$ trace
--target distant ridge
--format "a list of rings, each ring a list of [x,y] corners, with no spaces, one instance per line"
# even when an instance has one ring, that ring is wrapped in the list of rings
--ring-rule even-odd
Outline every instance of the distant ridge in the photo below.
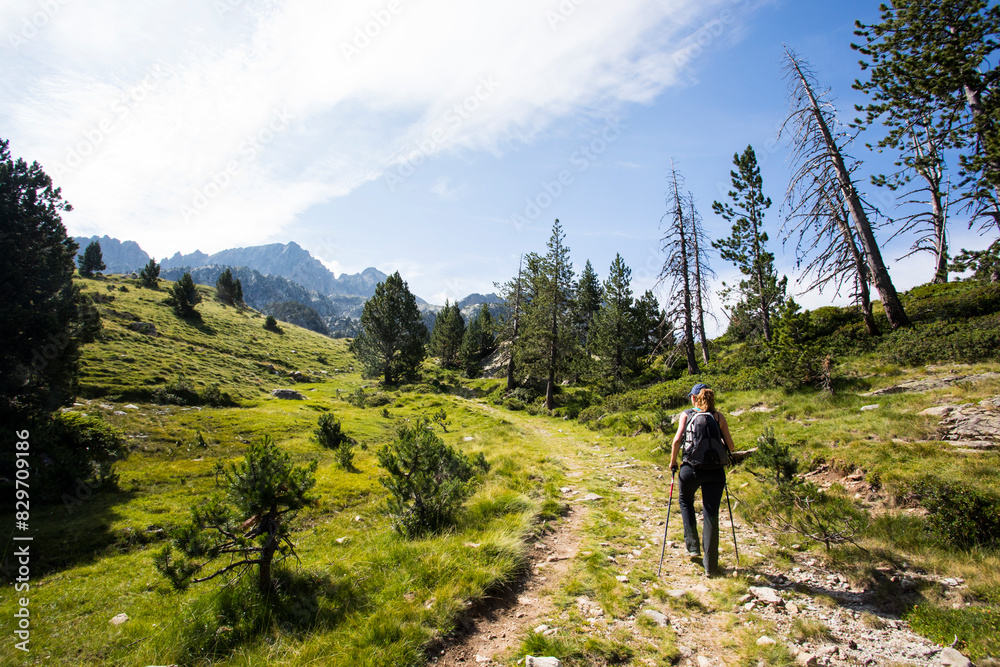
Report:
[[[90,237],[73,237],[79,247],[77,260],[78,264],[86,247],[92,242],[97,241],[101,248],[103,260],[106,266],[104,273],[128,273],[139,270],[147,264],[150,258],[148,254],[134,241],[120,241],[107,235],[99,237],[95,235]]]

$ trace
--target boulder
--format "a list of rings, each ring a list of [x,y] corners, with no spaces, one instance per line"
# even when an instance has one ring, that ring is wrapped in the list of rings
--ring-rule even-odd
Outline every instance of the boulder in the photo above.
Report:
[[[954,648],[947,647],[942,650],[940,657],[940,664],[946,667],[972,667],[971,661]]]
[[[297,391],[289,389],[276,389],[271,392],[272,396],[279,399],[294,400],[305,400],[304,395]]]
[[[529,655],[525,657],[525,667],[561,667],[561,661],[554,657],[535,657]]]
[[[775,589],[768,587],[750,587],[750,591],[756,599],[767,604],[779,605],[783,603],[782,599]]]
[[[666,615],[658,611],[650,609],[646,609],[639,613],[640,618],[648,618],[658,626],[661,627],[665,627],[669,624],[669,620]]]
[[[141,322],[133,322],[129,324],[129,329],[140,333],[154,337],[158,335],[157,329],[153,323],[139,321]]]

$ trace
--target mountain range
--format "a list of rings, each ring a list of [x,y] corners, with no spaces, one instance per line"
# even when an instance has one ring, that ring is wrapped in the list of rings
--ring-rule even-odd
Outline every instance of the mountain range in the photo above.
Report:
[[[265,275],[281,276],[320,294],[371,297],[377,284],[385,280],[386,274],[372,266],[357,274],[343,274],[337,277],[318,260],[295,242],[227,249],[211,255],[197,250],[188,254],[177,253],[160,261],[161,270],[180,268],[194,269],[210,266],[247,267]],[[122,273],[138,271],[149,262],[150,257],[135,241],[122,241],[106,236],[74,237],[80,248],[80,256],[88,243],[99,241],[107,273]]]
[[[315,309],[334,329],[341,328],[337,320],[357,319],[365,300],[374,296],[375,286],[387,279],[387,274],[372,266],[357,274],[342,274],[338,277],[310,253],[295,242],[226,249],[210,255],[197,250],[187,254],[178,252],[160,262],[163,279],[175,279],[189,271],[196,283],[213,285],[226,266],[234,269],[234,276],[241,279],[247,304],[260,310],[273,303],[295,301]],[[106,236],[74,237],[80,248],[80,257],[89,243],[96,241],[100,244],[107,273],[126,273],[140,270],[152,259],[136,242],[120,240]],[[495,305],[501,301],[496,294],[485,295],[473,293],[458,302],[467,318],[481,303]],[[441,309],[415,297],[422,310],[435,311]]]

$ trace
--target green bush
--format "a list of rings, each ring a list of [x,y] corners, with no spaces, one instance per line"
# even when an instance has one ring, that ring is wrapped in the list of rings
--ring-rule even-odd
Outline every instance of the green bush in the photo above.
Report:
[[[594,405],[582,410],[577,417],[577,419],[580,423],[589,424],[602,416],[606,412],[604,405]]]
[[[353,444],[348,437],[342,430],[341,423],[332,413],[324,413],[319,417],[317,427],[313,432],[315,441],[321,446],[334,451],[339,465],[346,470],[353,470]]]
[[[124,458],[127,453],[124,437],[120,431],[97,418],[72,412],[54,414],[40,435],[39,460],[45,463],[36,470],[39,487],[38,499],[55,500],[67,494],[82,481],[89,487],[104,490],[114,490],[118,488],[118,476],[113,469],[114,462]]]
[[[914,607],[905,617],[915,631],[942,645],[955,645],[971,660],[1000,656],[1000,608],[995,606],[952,609],[937,607],[930,604],[921,604]]]
[[[257,565],[257,587],[262,593],[272,590],[272,561],[295,554],[290,525],[299,509],[316,501],[307,494],[315,484],[316,460],[307,467],[293,466],[289,455],[281,450],[268,435],[251,445],[243,461],[225,466],[221,462],[216,465],[216,482],[223,490],[206,505],[193,506],[191,520],[174,531],[172,542],[154,557],[155,568],[178,589],[232,572],[237,579]],[[197,577],[218,557],[230,562],[214,572]],[[180,551],[175,559],[174,547]],[[243,564],[240,569],[233,562]]]
[[[934,533],[951,546],[961,549],[980,547],[990,548],[1000,546],[1000,495],[967,486],[958,481],[948,482],[925,476],[914,485],[913,492],[918,500],[929,512],[927,520]]]
[[[876,352],[887,361],[901,365],[919,365],[932,362],[949,361],[970,363],[1000,358],[1000,313],[970,320],[952,322],[938,321],[916,325],[912,327],[895,331],[881,339]]]
[[[276,333],[282,333],[282,330],[278,324],[276,318],[272,315],[267,315],[265,322],[263,326],[264,329]]]
[[[833,546],[848,543],[856,544],[854,537],[866,531],[870,523],[867,513],[844,494],[826,491],[794,475],[799,465],[797,459],[790,454],[788,447],[775,438],[770,427],[758,439],[758,450],[753,459],[763,467],[763,473],[755,473],[761,482],[746,492],[739,504],[740,511],[750,524],[766,526],[783,533],[794,534],[822,543],[829,552]]]
[[[526,404],[516,398],[508,398],[504,400],[503,406],[512,411],[518,411],[526,409]]]
[[[381,477],[379,482],[389,490],[388,509],[396,530],[404,535],[412,537],[428,532],[439,530],[453,523],[458,509],[471,492],[471,482],[476,473],[488,471],[488,465],[482,454],[471,459],[446,444],[429,429],[427,421],[420,418],[415,424],[402,426],[395,442],[380,449],[376,454],[380,464],[389,475]]]

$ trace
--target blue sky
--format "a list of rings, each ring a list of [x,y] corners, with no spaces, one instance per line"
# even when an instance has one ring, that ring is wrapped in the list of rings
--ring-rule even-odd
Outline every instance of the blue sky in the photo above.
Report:
[[[784,43],[809,61],[845,116],[851,118],[858,56],[850,49],[854,19],[877,20],[877,2],[853,0],[835,3],[782,0],[510,0],[501,4],[452,0],[384,0],[345,3],[314,0],[149,0],[125,4],[111,0],[7,0],[0,9],[0,137],[10,140],[12,153],[41,163],[76,209],[63,218],[72,235],[106,234],[135,241],[154,256],[296,240],[339,274],[371,267],[401,272],[414,292],[433,303],[486,291],[515,274],[520,253],[544,250],[553,219],[561,219],[577,272],[589,258],[603,279],[617,251],[632,268],[637,291],[653,287],[660,264],[659,227],[671,158],[694,194],[710,237],[727,235],[727,225],[712,214],[711,202],[725,197],[733,153],[754,145],[773,206],[766,215],[778,264],[796,291],[793,249],[780,244],[781,204],[788,179],[787,144],[775,140],[786,110],[781,64]],[[897,286],[904,289],[930,279],[930,255],[897,261],[913,240],[897,239],[884,251]],[[954,247],[985,245],[955,220],[951,239]],[[809,308],[835,301],[833,293],[799,296]],[[852,154],[866,159],[866,177],[879,163],[858,145]],[[717,257],[713,265],[722,280],[737,277]],[[889,211],[886,195],[870,194]]]

